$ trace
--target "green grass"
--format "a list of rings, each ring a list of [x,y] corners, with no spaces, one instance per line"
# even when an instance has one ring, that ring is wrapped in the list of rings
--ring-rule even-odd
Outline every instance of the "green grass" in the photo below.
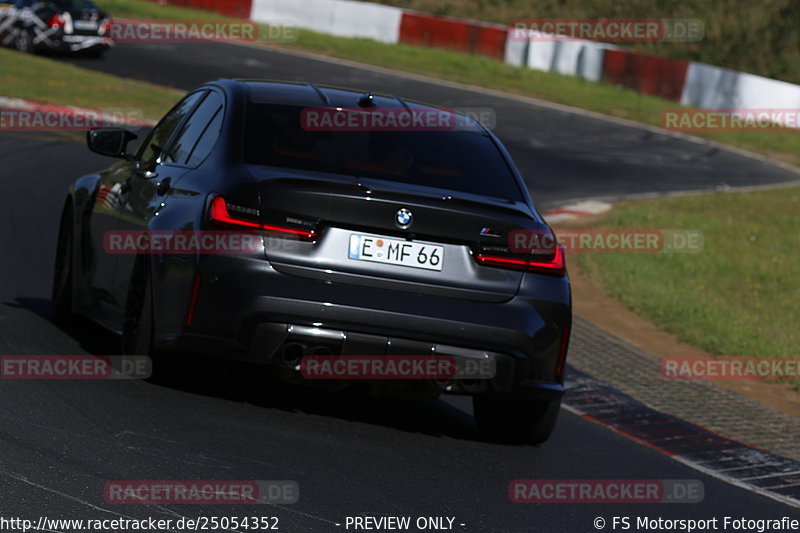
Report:
[[[139,81],[121,78],[80,68],[52,59],[21,54],[15,51],[0,48],[0,96],[20,98],[39,102],[108,110],[123,108],[142,113],[145,118],[156,120],[172,107],[182,93],[178,91]]]
[[[577,259],[592,281],[627,307],[689,343],[718,355],[769,357],[796,356],[800,340],[800,199],[800,188],[793,187],[765,191],[741,193],[723,193],[632,202],[618,205],[600,224],[603,229],[697,229],[704,233],[704,250],[694,254],[581,254]]]
[[[439,78],[541,99],[598,112],[655,126],[660,126],[662,110],[679,108],[677,103],[615,87],[551,73],[513,67],[492,59],[447,50],[381,43],[369,40],[337,37],[301,30],[297,42],[279,44],[287,49],[297,49]],[[794,164],[800,164],[800,131],[741,131],[737,132],[698,132],[698,136],[750,150]],[[98,0],[113,15],[138,18],[193,19],[203,17],[221,18],[218,14],[159,5],[141,0]]]
[[[627,48],[688,60],[712,64],[800,84],[800,33],[796,30],[800,16],[800,3],[795,0],[708,0],[694,1],[672,0],[481,0],[369,0],[376,2],[449,16],[496,22],[505,24],[517,19],[546,18],[587,19],[610,18],[658,18],[701,19],[705,26],[705,39],[696,43],[623,43]]]
[[[227,17],[205,10],[177,7],[145,1],[113,0],[100,0],[97,4],[103,9],[115,17],[124,18],[157,19],[166,19],[203,20],[207,19],[214,20],[223,19]]]

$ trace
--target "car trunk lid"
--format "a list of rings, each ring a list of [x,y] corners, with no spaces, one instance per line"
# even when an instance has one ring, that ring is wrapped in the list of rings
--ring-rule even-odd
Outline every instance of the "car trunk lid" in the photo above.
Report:
[[[473,253],[480,248],[505,245],[513,229],[540,227],[524,203],[461,193],[453,193],[430,187],[377,179],[251,166],[250,171],[259,181],[261,219],[264,224],[313,229],[319,235],[315,243],[268,236],[266,258],[275,268],[286,273],[321,280],[486,301],[505,301],[517,294],[523,272],[483,267],[474,262]],[[401,259],[399,254],[405,251],[415,256],[410,259],[405,255],[403,264],[388,264],[380,259],[353,253],[353,247],[368,243],[370,252],[383,250],[388,259]],[[433,264],[436,255],[442,256]]]

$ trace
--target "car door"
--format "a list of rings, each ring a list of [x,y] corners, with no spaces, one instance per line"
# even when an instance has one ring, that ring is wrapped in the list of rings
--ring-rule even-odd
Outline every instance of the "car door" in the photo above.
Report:
[[[134,184],[138,184],[136,194],[143,194],[140,180],[154,180],[156,173],[150,171],[157,168],[157,161],[161,151],[159,146],[166,146],[175,131],[206,92],[191,93],[174,107],[147,136],[132,161],[121,161],[100,174],[96,189],[96,197],[89,219],[88,244],[84,261],[88,291],[87,300],[78,304],[91,316],[112,329],[120,329],[126,294],[121,295],[115,288],[116,273],[120,263],[127,264],[129,255],[125,250],[108,249],[107,245],[110,232],[117,232],[120,228],[120,218],[131,202]]]
[[[119,230],[123,232],[132,232],[148,231],[153,218],[170,203],[171,194],[179,181],[195,166],[195,155],[196,149],[209,125],[219,111],[222,102],[220,94],[209,90],[203,90],[193,99],[188,99],[178,112],[184,115],[180,121],[174,120],[175,126],[167,142],[160,148],[162,141],[154,135],[148,146],[144,147],[139,164],[140,171],[131,176],[130,189],[120,207]],[[134,254],[120,255],[114,278],[114,294],[117,301],[124,304],[136,258]]]
[[[158,223],[152,223],[151,228],[190,231],[199,229],[197,224],[203,216],[207,195],[220,179],[219,167],[213,163],[209,166],[203,164],[216,146],[222,132],[225,113],[224,96],[212,90],[184,126],[182,135],[178,136],[170,150],[176,163],[185,165],[188,169],[179,182],[174,182],[163,203],[167,205],[160,211]],[[153,277],[160,294],[153,302],[153,312],[157,319],[156,334],[168,334],[180,331],[186,317],[186,310],[194,285],[198,257],[192,253],[179,253],[168,256],[156,256],[154,263]]]
[[[118,256],[106,246],[107,236],[118,228],[119,208],[121,197],[127,186],[131,172],[131,161],[120,161],[101,173],[95,189],[95,199],[91,206],[91,211],[87,219],[88,230],[84,238],[82,262],[87,291],[79,294],[78,307],[101,323],[110,327],[116,327],[117,305],[111,292]]]

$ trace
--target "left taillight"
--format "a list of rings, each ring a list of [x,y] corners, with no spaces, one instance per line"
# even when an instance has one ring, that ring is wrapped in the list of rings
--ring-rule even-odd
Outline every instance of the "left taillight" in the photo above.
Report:
[[[561,276],[565,275],[566,271],[564,251],[562,245],[556,245],[553,249],[553,253],[549,256],[543,257],[539,255],[535,257],[527,256],[480,253],[475,255],[475,259],[480,265],[539,273],[557,276]]]
[[[228,227],[248,228],[265,232],[273,236],[296,239],[308,242],[312,242],[316,240],[318,236],[315,230],[311,229],[294,228],[287,226],[262,223],[254,220],[231,214],[231,211],[256,215],[259,214],[252,209],[230,204],[221,196],[217,196],[212,199],[209,207],[208,218],[212,224]]]

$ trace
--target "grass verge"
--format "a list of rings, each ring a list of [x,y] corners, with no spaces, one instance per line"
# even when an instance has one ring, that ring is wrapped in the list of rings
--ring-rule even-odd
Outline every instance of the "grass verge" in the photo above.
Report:
[[[141,112],[148,119],[155,120],[159,118],[175,104],[181,92],[140,81],[125,79],[76,67],[53,59],[21,54],[16,51],[0,48],[0,96],[19,98],[38,102],[108,110],[130,109]]]
[[[621,203],[597,224],[601,229],[685,229],[702,230],[704,237],[704,250],[694,254],[616,254],[586,253],[578,256],[578,263],[592,282],[630,309],[686,342],[718,355],[765,357],[796,357],[800,338],[800,239],[800,187],[741,193],[722,193]]]
[[[166,5],[154,2],[142,1],[116,0],[102,0],[95,3],[114,17],[125,18],[158,19],[175,20],[180,19],[187,20],[224,19],[227,18],[211,11]]]
[[[544,19],[611,19],[615,18],[638,19],[692,19],[703,22],[704,38],[696,42],[633,42],[624,44],[627,48],[694,61],[698,61],[800,84],[800,72],[796,67],[800,58],[800,40],[796,31],[796,22],[800,16],[800,4],[795,0],[771,0],[767,2],[749,2],[745,0],[706,0],[699,2],[664,1],[574,0],[446,0],[368,0],[374,2],[447,16],[489,21],[505,24],[515,20]]]

